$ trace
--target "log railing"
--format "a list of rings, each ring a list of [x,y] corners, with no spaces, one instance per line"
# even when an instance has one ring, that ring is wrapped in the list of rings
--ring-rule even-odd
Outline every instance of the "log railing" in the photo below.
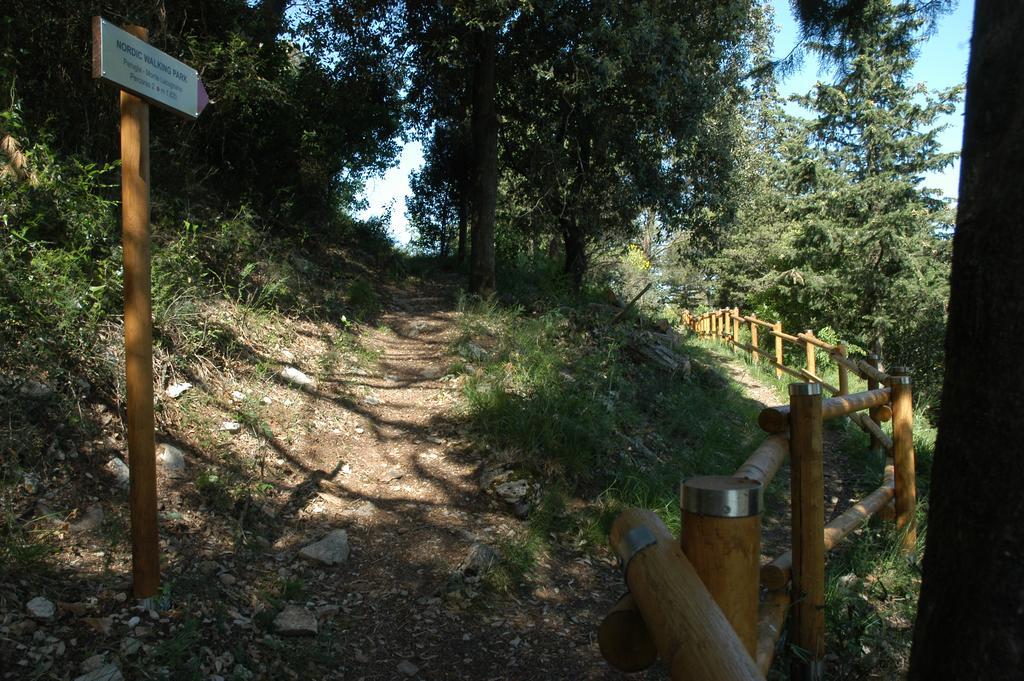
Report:
[[[733,309],[683,318],[696,333],[719,338],[751,353],[753,361],[769,355],[758,343],[758,326],[775,339],[775,368],[806,380],[789,386],[790,404],[764,408],[758,422],[768,435],[732,476],[708,476],[686,480],[681,493],[682,531],[677,542],[653,513],[634,510],[623,513],[612,528],[612,545],[622,561],[629,590],[602,623],[597,634],[603,656],[622,672],[644,670],[660,656],[668,665],[673,679],[762,679],[771,665],[784,624],[789,617],[789,643],[799,650],[792,657],[791,679],[825,679],[825,554],[872,516],[894,517],[906,551],[916,544],[915,514],[916,496],[912,433],[911,378],[901,371],[881,372],[876,359],[850,360],[843,346],[826,343],[809,332],[785,334],[778,322],[767,323]],[[879,487],[826,525],[824,515],[822,423],[843,416],[858,424],[871,437],[872,445],[887,450]],[[791,549],[759,567],[761,493],[788,458],[790,462],[791,516]],[[826,350],[839,367],[838,388],[820,380],[815,363],[817,350]],[[806,366],[796,370],[783,364],[782,342],[801,343],[806,349]],[[848,395],[850,372],[866,381],[868,390]],[[750,344],[740,342],[738,330],[741,323],[750,324]],[[883,431],[880,424],[892,420],[891,436]],[[835,395],[824,400],[823,389]]]

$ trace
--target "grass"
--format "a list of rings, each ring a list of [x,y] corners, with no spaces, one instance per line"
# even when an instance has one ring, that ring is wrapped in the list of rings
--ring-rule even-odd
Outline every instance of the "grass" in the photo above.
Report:
[[[502,562],[488,577],[488,586],[499,593],[513,592],[528,582],[535,567],[559,542],[605,546],[611,521],[624,507],[637,506],[655,510],[672,530],[678,532],[678,481],[697,474],[731,473],[765,437],[755,423],[760,407],[719,369],[724,363],[741,361],[753,377],[775,389],[780,404],[787,401],[788,376],[778,379],[769,365],[752,363],[746,353],[734,353],[720,343],[688,336],[678,352],[691,358],[694,376],[688,382],[634,362],[629,350],[630,332],[626,325],[612,326],[582,299],[554,301],[531,311],[490,301],[462,301],[459,333],[452,350],[460,356],[449,371],[461,376],[464,415],[474,434],[503,462],[545,483],[548,493],[538,502],[526,526],[501,546]],[[896,679],[905,667],[920,575],[915,559],[900,551],[900,538],[890,523],[874,521],[858,531],[829,559],[827,600],[830,678],[854,679],[873,674]],[[838,420],[827,425],[854,475],[854,492],[864,495],[879,485],[882,461],[868,449],[866,436],[853,426]],[[915,434],[921,502],[919,507],[920,551],[935,429],[918,413]],[[836,366],[819,351],[818,374],[831,384],[839,384]],[[766,493],[780,501],[788,495],[787,475],[777,476]],[[799,348],[788,360],[789,366],[802,366],[806,354]],[[850,391],[866,390],[866,383],[851,375]],[[790,650],[779,656],[774,674],[785,668]]]

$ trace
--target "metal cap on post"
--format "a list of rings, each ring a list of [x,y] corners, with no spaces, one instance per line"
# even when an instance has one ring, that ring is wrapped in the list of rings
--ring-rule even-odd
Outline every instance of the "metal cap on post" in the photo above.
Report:
[[[682,530],[680,540],[684,552],[751,656],[756,655],[760,549],[760,517],[763,507],[763,486],[759,481],[727,476],[701,476],[687,479],[681,487]]]
[[[793,383],[788,386],[790,396],[810,396],[821,395],[821,385],[817,383]]]

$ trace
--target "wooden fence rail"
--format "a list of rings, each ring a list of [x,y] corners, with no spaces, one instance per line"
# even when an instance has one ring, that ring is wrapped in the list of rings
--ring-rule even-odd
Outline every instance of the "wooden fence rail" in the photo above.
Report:
[[[783,333],[781,322],[768,322],[730,307],[696,316],[684,312],[684,323],[697,335],[715,338],[749,354],[754,363],[772,359],[778,377],[787,372],[803,381],[789,385],[790,404],[765,407],[757,420],[768,435],[731,477],[692,478],[683,483],[680,505],[684,523],[677,550],[668,548],[674,541],[653,513],[627,510],[613,528],[613,545],[622,560],[630,589],[601,624],[598,636],[601,652],[612,665],[624,671],[639,671],[653,664],[657,653],[668,663],[673,680],[713,678],[763,678],[770,667],[786,618],[790,619],[789,643],[798,648],[790,672],[791,679],[825,679],[824,599],[826,553],[872,516],[894,517],[907,552],[916,544],[915,512],[916,494],[912,430],[911,379],[903,370],[882,371],[875,356],[852,360],[844,344],[829,344],[808,330],[794,334]],[[827,419],[847,417],[870,435],[872,447],[886,452],[880,487],[826,525],[824,517],[822,424]],[[791,549],[758,569],[752,558],[760,544],[760,494],[788,458],[791,477]],[[816,368],[819,350],[836,364],[839,387],[822,381]],[[802,345],[805,362],[803,368],[784,365],[783,342]],[[850,373],[866,381],[867,391],[849,394]],[[760,345],[760,328],[774,339],[774,354]],[[694,618],[704,618],[708,627],[696,636]],[[739,329],[748,324],[750,343],[741,342]],[[633,571],[632,562],[644,552],[643,567]],[[885,433],[880,424],[892,420],[892,435]],[[690,598],[697,608],[681,605]]]

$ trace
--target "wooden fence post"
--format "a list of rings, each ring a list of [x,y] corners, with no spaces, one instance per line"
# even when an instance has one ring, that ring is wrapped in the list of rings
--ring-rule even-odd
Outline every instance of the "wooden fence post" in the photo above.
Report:
[[[895,504],[897,529],[904,529],[903,550],[910,552],[916,547],[916,485],[913,434],[912,379],[908,376],[891,376],[891,384],[893,459],[895,475]]]
[[[758,481],[727,476],[702,476],[687,479],[682,486],[680,503],[682,519],[680,542],[683,551],[751,656],[756,657],[758,615],[762,485]]]
[[[817,375],[816,368],[816,348],[814,344],[806,340],[804,341],[806,352],[806,370],[813,375]],[[814,336],[813,330],[809,329],[805,331],[805,335],[810,337]]]
[[[847,367],[842,363],[837,363],[838,367],[839,385],[839,395],[849,395],[849,380]],[[848,357],[848,353],[847,346],[843,343],[840,342],[837,346],[836,351],[841,357],[846,358]]]
[[[731,328],[732,322],[730,309],[725,309],[723,312],[724,327],[724,331],[723,335],[727,338],[724,339],[728,342],[728,338],[731,334]]]
[[[740,316],[740,311],[738,307],[734,307],[731,312],[733,325],[733,337],[732,341],[734,345],[740,343],[740,331],[741,323],[739,318]]]
[[[790,678],[802,681],[822,681],[824,677],[824,553],[824,494],[822,448],[822,411],[821,385],[814,383],[797,383],[789,385],[790,403],[790,430],[793,564],[792,572],[793,625],[791,642],[805,653],[794,656]]]
[[[882,448],[881,442],[872,434],[870,437],[870,448],[876,455],[880,455]],[[866,363],[877,370],[879,367],[879,358],[877,354],[872,353],[867,355]],[[867,380],[867,386],[868,390],[875,390],[880,387],[877,381],[869,377]],[[870,409],[869,416],[876,425],[881,424],[876,409]]]
[[[776,366],[775,371],[777,379],[781,379],[783,375],[782,369],[780,368],[783,363],[783,339],[778,335],[774,335],[775,345],[775,358]],[[782,325],[781,321],[776,321],[773,325],[773,331],[778,334],[782,333]]]
[[[755,321],[757,315],[751,314],[751,320],[749,324],[751,339],[750,343],[752,347],[751,356],[752,362],[756,364],[760,364],[760,353],[758,349],[759,345],[758,340],[758,326]]]

